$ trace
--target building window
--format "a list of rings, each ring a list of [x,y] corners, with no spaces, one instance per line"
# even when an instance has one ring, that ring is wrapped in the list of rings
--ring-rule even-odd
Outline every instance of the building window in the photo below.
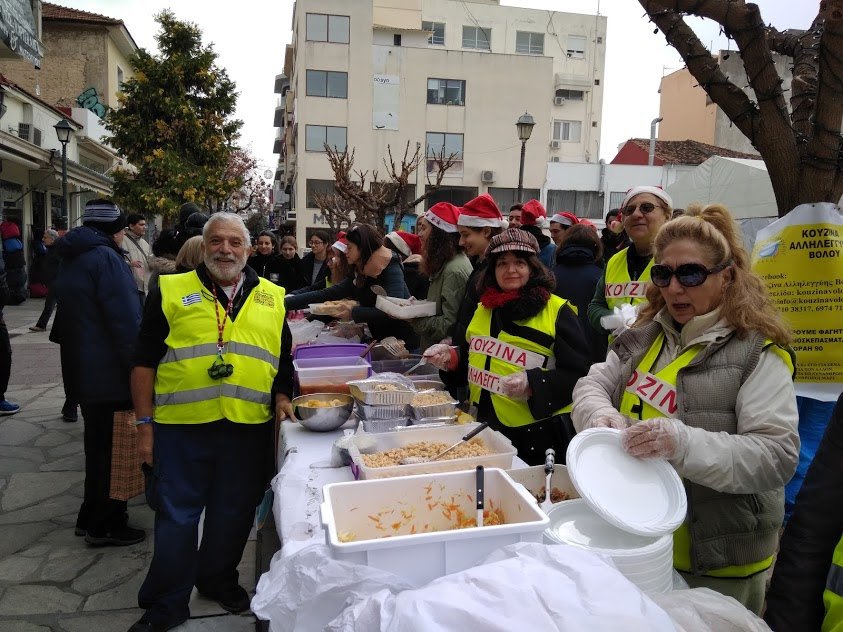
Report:
[[[559,98],[564,98],[571,101],[584,101],[584,92],[577,90],[557,89],[555,92],[555,96]]]
[[[439,45],[445,45],[445,23],[441,22],[422,21],[422,30],[430,33],[428,40],[428,44]]]
[[[569,142],[580,142],[581,138],[581,131],[582,125],[581,121],[556,120],[553,124],[553,140]]]
[[[393,42],[394,46],[398,46],[400,47],[402,42],[402,38],[401,34],[394,34],[393,37]]]
[[[427,99],[427,104],[446,105],[452,105],[465,106],[465,98],[466,82],[463,80],[428,78]]]
[[[448,174],[462,173],[463,167],[463,134],[458,134],[434,132],[427,132],[426,137],[426,146],[427,168],[428,173],[436,172],[436,159],[438,155],[446,159],[452,154],[454,154],[455,164],[448,170]]]
[[[349,38],[350,20],[349,16],[317,14],[311,13],[306,14],[306,40],[311,41],[317,41],[337,43],[349,43]]]
[[[319,208],[314,196],[319,195],[330,196],[334,194],[335,190],[335,182],[332,180],[310,179],[306,179],[306,208]]]
[[[609,209],[616,209],[620,207],[624,200],[626,195],[625,191],[620,192],[610,192]]]
[[[124,83],[124,73],[123,69],[119,66],[117,66],[117,91],[120,92],[122,91],[122,87]]]
[[[491,33],[491,28],[486,28],[471,26],[463,26],[462,37],[462,47],[472,49],[490,51]]]
[[[516,36],[516,53],[536,55],[544,55],[544,35],[541,33],[517,31]]]
[[[517,203],[520,203],[530,199],[539,199],[541,193],[539,189],[524,188],[519,199],[517,188],[489,187],[488,190],[489,195],[493,198],[498,206],[504,214],[508,213],[509,208]]]
[[[345,151],[347,144],[347,128],[343,127],[312,125],[306,125],[305,132],[305,147],[306,151],[317,152],[325,152],[325,144],[339,151]]]
[[[581,59],[585,57],[586,37],[577,35],[567,35],[567,57]]]
[[[311,96],[337,98],[347,98],[347,86],[348,76],[346,72],[325,71],[317,70],[306,70],[306,95]]]
[[[579,217],[591,219],[603,219],[604,198],[598,191],[552,190],[548,190],[548,194],[546,207],[548,215],[567,210],[573,212]]]

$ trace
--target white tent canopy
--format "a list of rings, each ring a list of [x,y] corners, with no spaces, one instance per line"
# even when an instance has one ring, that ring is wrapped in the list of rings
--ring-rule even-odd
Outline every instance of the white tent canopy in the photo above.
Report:
[[[694,202],[705,204],[718,203],[725,205],[737,220],[761,218],[777,218],[778,213],[772,186],[764,162],[760,160],[740,159],[713,156],[677,180],[665,189],[672,196],[675,208],[683,208]]]

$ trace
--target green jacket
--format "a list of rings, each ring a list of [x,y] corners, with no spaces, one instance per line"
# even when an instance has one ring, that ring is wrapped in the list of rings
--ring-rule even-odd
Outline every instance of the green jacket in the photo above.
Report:
[[[414,330],[421,336],[420,346],[422,350],[426,349],[431,345],[439,342],[448,335],[450,329],[456,320],[459,307],[465,295],[466,283],[472,271],[472,266],[469,260],[463,253],[459,253],[448,262],[444,266],[436,276],[431,277],[427,300],[437,303],[437,312],[435,316],[418,319],[412,322]]]

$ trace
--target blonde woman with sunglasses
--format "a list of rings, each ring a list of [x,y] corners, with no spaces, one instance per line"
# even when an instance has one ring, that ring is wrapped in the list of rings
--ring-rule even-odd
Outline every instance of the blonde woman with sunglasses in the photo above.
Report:
[[[636,323],[615,340],[604,363],[596,364],[574,389],[572,419],[577,430],[599,427],[618,428],[623,449],[634,458],[667,458],[683,479],[688,499],[686,520],[674,534],[674,566],[692,587],[707,587],[735,598],[757,614],[763,605],[766,573],[773,561],[784,514],[784,486],[794,473],[799,454],[798,417],[793,383],[794,365],[790,331],[769,299],[761,279],[751,271],[739,231],[725,206],[690,207],[685,215],[664,224],[654,240],[654,257],[646,299]]]
[[[604,275],[596,286],[594,297],[588,307],[588,321],[594,329],[606,335],[622,327],[604,328],[601,319],[616,313],[623,304],[638,305],[644,302],[652,260],[653,241],[658,231],[672,217],[672,199],[663,189],[652,186],[637,186],[628,191],[620,207],[618,215],[631,242],[629,246],[611,257],[607,263]]]

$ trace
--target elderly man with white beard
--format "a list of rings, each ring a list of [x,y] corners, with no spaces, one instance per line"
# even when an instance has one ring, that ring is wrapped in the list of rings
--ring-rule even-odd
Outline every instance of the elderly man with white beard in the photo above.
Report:
[[[254,512],[274,471],[274,448],[278,422],[292,415],[292,381],[291,335],[285,320],[284,289],[258,277],[246,264],[250,236],[242,220],[234,214],[217,213],[208,220],[203,229],[204,263],[192,272],[159,277],[159,290],[152,290],[145,305],[132,376],[132,392],[137,418],[139,451],[147,479],[147,500],[156,512],[154,556],[137,600],[146,613],[129,630],[160,632],[175,627],[190,617],[188,602],[193,587],[231,613],[247,610],[251,599],[239,584],[237,569],[253,522]],[[199,518],[205,510],[202,541],[197,550]]]

